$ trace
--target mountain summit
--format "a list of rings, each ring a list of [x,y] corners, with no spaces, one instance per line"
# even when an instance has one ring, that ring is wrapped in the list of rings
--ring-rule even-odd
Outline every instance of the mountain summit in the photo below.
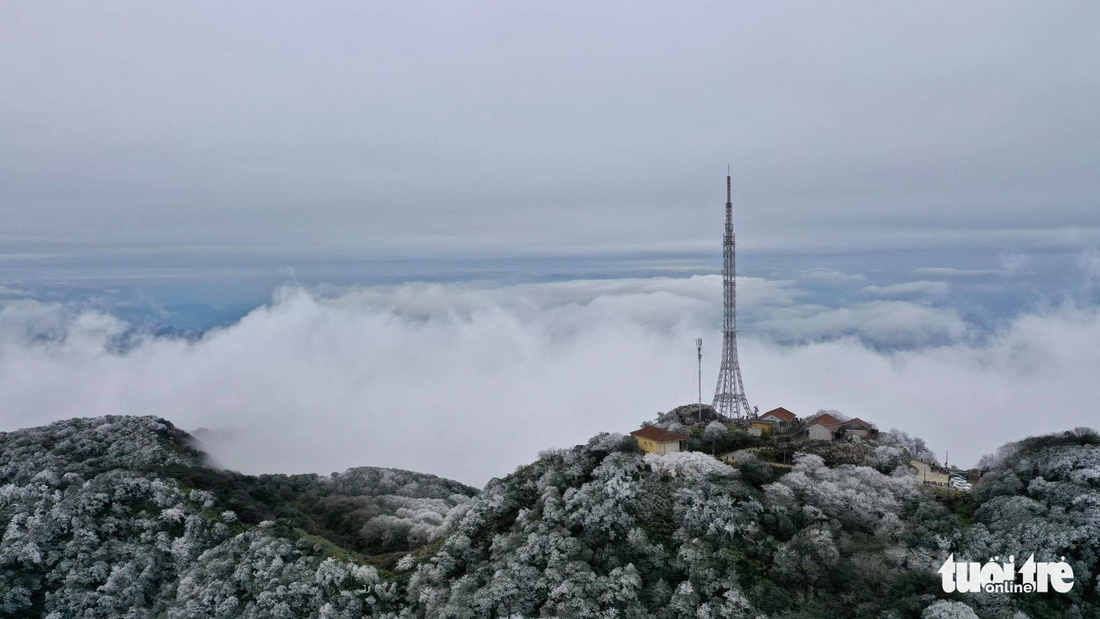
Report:
[[[874,460],[829,466],[821,454],[797,453],[791,466],[774,466],[743,453],[733,466],[701,452],[642,454],[633,437],[605,433],[575,448],[550,451],[479,492],[454,481],[394,469],[358,468],[327,477],[312,475],[244,475],[212,468],[188,435],[161,418],[103,417],[71,420],[0,435],[0,615],[14,617],[632,617],[1088,617],[1100,611],[1100,436],[1084,429],[1009,444],[982,462],[983,474],[974,494],[954,499],[925,490],[907,464],[905,444],[884,436],[882,445],[859,452]],[[936,571],[946,559],[985,561],[994,555],[1032,555],[1038,560],[1065,557],[1078,579],[1070,592],[1025,595],[944,593]]]

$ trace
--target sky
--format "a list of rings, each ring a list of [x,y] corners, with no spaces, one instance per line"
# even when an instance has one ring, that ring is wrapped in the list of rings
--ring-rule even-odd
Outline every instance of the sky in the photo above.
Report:
[[[690,397],[694,337],[720,342],[720,249],[726,169],[732,176],[741,281],[742,364],[749,400],[806,414],[825,407],[911,432],[971,463],[1007,439],[1096,422],[1092,378],[1100,297],[1100,129],[1094,103],[1100,94],[1096,4],[809,2],[741,3],[434,3],[118,2],[92,4],[0,3],[0,285],[0,431],[82,414],[145,413],[166,416],[186,428],[221,428],[215,456],[240,470],[320,471],[370,463],[445,474],[476,485],[532,459],[539,449],[582,442],[598,430],[624,431]],[[488,438],[499,447],[472,455],[453,446]]]
[[[4,3],[0,9],[0,119],[0,187],[8,262],[153,255],[178,265],[189,255],[361,256],[699,251],[712,248],[712,207],[720,206],[726,165],[731,165],[746,250],[1027,245],[1031,248],[1096,243],[1100,224],[1096,100],[1100,92],[1095,29],[1100,10],[1094,3],[806,2],[748,3],[404,3],[166,2],[120,2],[82,4]]]

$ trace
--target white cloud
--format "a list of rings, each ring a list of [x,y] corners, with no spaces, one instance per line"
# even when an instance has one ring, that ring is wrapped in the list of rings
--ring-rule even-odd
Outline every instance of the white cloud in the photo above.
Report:
[[[865,276],[861,274],[851,274],[828,268],[823,268],[819,267],[801,272],[799,276],[799,280],[826,285],[842,285],[860,283],[866,280]]]
[[[949,291],[949,287],[945,282],[925,281],[917,281],[881,286],[867,286],[863,288],[863,292],[870,295],[880,297],[919,296],[942,295]]]
[[[752,332],[765,334],[769,339],[781,343],[802,343],[852,337],[872,346],[891,347],[910,347],[936,343],[948,343],[967,335],[967,325],[954,309],[940,309],[902,301],[881,300],[868,303],[860,303],[838,308],[810,305],[774,309],[751,325]]]
[[[1014,275],[1021,271],[1030,261],[1030,257],[1027,254],[1013,253],[1011,254],[1000,254],[999,259],[1008,275]]]
[[[717,371],[719,277],[588,281],[506,287],[418,284],[309,293],[300,289],[282,289],[270,304],[196,342],[145,336],[121,350],[114,344],[127,325],[108,315],[30,301],[14,301],[0,307],[0,428],[6,430],[79,415],[155,413],[187,429],[232,427],[240,430],[215,444],[215,454],[225,465],[247,471],[330,471],[358,465],[392,466],[435,473],[478,485],[532,459],[540,448],[575,444],[600,431],[628,431],[658,411],[694,398],[694,337],[705,337],[704,394]],[[954,313],[896,301],[878,301],[837,310],[797,305],[790,284],[745,280],[746,304],[760,314],[755,337],[742,338],[741,362],[750,401],[764,409],[782,405],[804,414],[825,407],[924,436],[937,449],[951,448],[953,459],[973,460],[1011,438],[1096,422],[1093,405],[1100,397],[1093,374],[1100,365],[1100,323],[1095,312],[1070,309],[1017,319],[1006,331],[981,343],[967,341],[965,324]],[[951,345],[891,353],[874,351],[859,342],[895,340],[900,332],[908,339],[951,340]],[[778,346],[770,337],[814,342],[797,346]],[[824,335],[852,335],[839,340],[815,342]]]
[[[871,351],[851,339],[777,350],[754,342],[743,354],[753,371],[745,380],[762,400],[806,415],[820,408],[834,408],[876,423],[881,428],[897,427],[926,439],[942,459],[945,450],[950,450],[952,462],[970,466],[983,454],[1010,440],[1087,425],[1098,426],[1095,404],[1100,396],[1100,384],[1094,377],[1100,362],[1100,319],[1095,310],[1062,309],[1054,312],[1020,317],[1005,331],[981,344],[971,343],[886,354]]]
[[[1077,262],[1081,270],[1087,286],[1092,286],[1100,283],[1100,251],[1095,246],[1082,252],[1078,255]]]
[[[959,278],[971,278],[1006,275],[1008,271],[993,269],[961,269],[949,267],[924,267],[913,270],[913,274],[918,277],[936,277]]]

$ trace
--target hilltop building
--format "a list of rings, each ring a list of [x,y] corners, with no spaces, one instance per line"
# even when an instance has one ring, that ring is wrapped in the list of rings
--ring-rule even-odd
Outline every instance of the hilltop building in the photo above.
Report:
[[[878,431],[869,423],[858,418],[854,418],[842,424],[840,431],[845,436],[854,436],[862,438],[870,437],[875,435]]]
[[[827,413],[824,413],[816,416],[807,423],[803,431],[807,440],[832,441],[844,422]]]
[[[774,427],[774,433],[784,433],[793,428],[796,424],[798,419],[796,415],[783,407],[778,407],[759,416],[758,421],[770,424]]]
[[[872,424],[859,418],[847,419],[842,420],[828,413],[822,413],[813,417],[803,426],[796,431],[796,436],[801,439],[813,441],[829,441],[851,437],[860,439],[874,437],[879,432]]]
[[[646,453],[653,453],[659,455],[682,451],[686,451],[689,437],[662,429],[656,426],[646,426],[630,433],[637,439],[640,448]]]
[[[771,436],[780,432],[776,427],[774,423],[760,420],[752,420],[749,424],[747,431],[751,436]]]

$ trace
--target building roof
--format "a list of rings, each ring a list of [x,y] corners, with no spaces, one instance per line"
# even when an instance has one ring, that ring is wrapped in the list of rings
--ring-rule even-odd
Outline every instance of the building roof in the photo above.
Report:
[[[842,422],[828,413],[824,413],[815,417],[807,423],[807,426],[814,425],[822,425],[834,432],[842,425]]]
[[[868,429],[873,428],[872,424],[861,419],[857,417],[850,420],[844,423],[845,426],[856,426],[863,427]]]
[[[783,407],[779,407],[760,415],[760,418],[771,415],[783,421],[791,421],[795,419],[796,415]]]
[[[645,426],[637,430],[631,432],[631,435],[641,438],[652,440],[658,442],[668,442],[686,440],[690,437],[671,432],[656,426]]]

